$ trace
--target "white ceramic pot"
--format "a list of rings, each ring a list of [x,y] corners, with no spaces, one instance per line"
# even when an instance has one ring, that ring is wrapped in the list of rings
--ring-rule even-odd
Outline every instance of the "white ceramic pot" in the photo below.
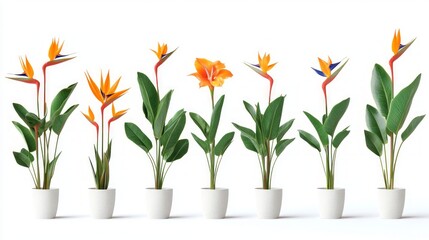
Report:
[[[57,210],[58,206],[59,194],[59,189],[32,189],[33,201],[34,216],[37,218],[42,219],[51,219],[56,217]]]
[[[267,219],[273,219],[278,218],[280,213],[282,202],[282,189],[277,188],[265,189],[260,188],[256,188],[255,190],[256,196],[256,209],[258,218]]]
[[[100,219],[107,219],[112,218],[113,213],[115,204],[115,200],[116,190],[114,189],[100,189],[90,188],[89,191],[89,200],[90,214],[93,218]]]
[[[389,189],[379,188],[378,191],[379,209],[381,218],[392,219],[397,219],[402,217],[403,209],[404,209],[405,197],[405,189],[396,188],[394,189]]]
[[[228,204],[228,196],[229,192],[228,189],[224,188],[208,189],[210,188],[203,188],[201,192],[202,194],[202,203],[203,213],[205,217],[205,218],[212,219],[220,219],[225,218],[226,213]]]
[[[146,211],[149,218],[156,219],[164,219],[169,218],[171,210],[172,204],[173,193],[173,189],[165,188],[161,189],[147,188],[146,191]]]
[[[318,191],[319,203],[319,208],[320,218],[329,219],[337,219],[342,217],[343,210],[344,206],[345,196],[345,189],[341,188],[332,189],[320,188],[316,191]]]

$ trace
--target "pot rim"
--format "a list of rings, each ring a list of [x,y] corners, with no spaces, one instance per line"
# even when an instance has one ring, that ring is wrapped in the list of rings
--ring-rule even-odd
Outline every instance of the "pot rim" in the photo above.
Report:
[[[88,190],[93,191],[114,191],[117,189],[113,188],[103,189],[92,188],[88,188]]]
[[[322,188],[317,188],[317,190],[321,190],[334,191],[345,191],[345,188],[336,188],[332,189]]]
[[[217,191],[215,190],[222,191],[227,191],[230,189],[226,188],[217,188],[213,189],[207,188],[201,188],[201,190],[206,191]]]
[[[391,189],[381,188],[377,188],[377,190],[386,191],[398,191],[407,190],[404,188],[395,188]]]
[[[150,187],[149,188],[145,188],[145,190],[154,191],[171,191],[174,189],[170,188],[166,188],[158,189]]]
[[[40,189],[32,188],[32,190],[39,191],[59,191],[59,188],[55,188],[45,189]]]
[[[268,189],[260,188],[255,188],[256,191],[281,191],[284,189],[280,188],[272,188]]]

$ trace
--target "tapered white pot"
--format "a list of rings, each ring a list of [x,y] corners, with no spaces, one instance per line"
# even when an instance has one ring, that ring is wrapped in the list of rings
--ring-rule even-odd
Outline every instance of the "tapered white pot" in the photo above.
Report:
[[[172,205],[173,193],[173,189],[165,188],[161,189],[147,188],[146,191],[145,201],[146,203],[146,211],[149,218],[156,219],[164,219],[169,218],[171,210]]]
[[[403,209],[404,209],[405,197],[405,189],[397,188],[393,189],[389,189],[380,188],[378,191],[379,208],[380,216],[381,218],[390,219],[397,219],[402,217]]]
[[[34,214],[35,218],[44,219],[51,219],[56,217],[57,210],[58,206],[59,196],[59,189],[32,189],[33,205]]]
[[[317,188],[319,200],[319,210],[320,218],[329,219],[337,219],[342,217],[343,209],[344,209],[345,195],[345,189],[341,188],[333,189],[319,188],[318,190]]]
[[[204,188],[201,190],[202,202],[203,213],[205,217],[205,218],[212,219],[220,219],[225,218],[226,213],[228,204],[228,200],[229,190],[225,188],[218,188],[214,189]]]
[[[90,188],[89,191],[89,201],[90,213],[91,217],[98,219],[107,219],[112,218],[113,213],[115,204],[115,200],[116,190],[114,189],[100,189]]]
[[[282,189],[277,188],[265,189],[260,188],[256,188],[255,190],[256,204],[256,209],[258,218],[267,219],[273,219],[278,218],[280,213],[282,202]]]

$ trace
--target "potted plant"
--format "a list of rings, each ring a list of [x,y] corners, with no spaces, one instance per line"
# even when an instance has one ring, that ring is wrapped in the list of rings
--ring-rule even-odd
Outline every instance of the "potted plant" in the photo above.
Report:
[[[243,100],[245,108],[255,123],[254,130],[242,126],[237,124],[233,123],[236,128],[240,131],[242,140],[244,145],[247,149],[256,153],[258,157],[262,180],[262,188],[256,188],[256,202],[257,214],[259,218],[278,218],[281,209],[282,197],[282,188],[272,188],[271,185],[274,167],[278,158],[289,144],[293,142],[294,138],[288,139],[283,137],[292,126],[294,119],[290,120],[285,123],[281,124],[281,121],[285,96],[280,96],[271,102],[271,94],[273,83],[273,79],[268,73],[277,63],[270,64],[270,55],[264,54],[262,59],[258,53],[259,64],[254,64],[244,63],[270,82],[268,105],[265,111],[262,111],[259,102],[255,107]]]
[[[153,146],[152,142],[135,123],[125,122],[125,130],[127,137],[144,151],[149,159],[152,166],[155,186],[152,188],[146,188],[146,208],[149,218],[165,219],[169,217],[172,205],[173,189],[167,188],[163,188],[164,181],[169,169],[174,161],[182,158],[188,152],[189,142],[187,139],[179,139],[186,123],[186,113],[183,109],[178,111],[167,121],[169,106],[173,91],[171,90],[161,99],[158,84],[158,67],[170,57],[175,51],[167,53],[167,44],[162,45],[158,44],[158,50],[154,51],[159,60],[155,66],[156,88],[145,74],[140,72],[137,73],[137,78],[143,102],[143,112],[146,118],[152,126],[155,149],[155,155],[152,155],[151,150]]]
[[[331,73],[341,62],[333,63],[329,57],[327,62],[319,58],[319,63],[321,70],[314,69],[316,73],[325,78],[322,84],[322,88],[324,96],[324,114],[320,120],[304,110],[304,113],[314,128],[318,135],[318,139],[311,134],[303,130],[299,130],[300,137],[312,147],[318,151],[326,179],[326,188],[318,188],[319,202],[319,209],[320,217],[329,219],[341,218],[344,206],[345,192],[345,188],[335,188],[335,171],[337,152],[340,145],[350,132],[347,127],[336,134],[337,125],[347,110],[350,101],[350,97],[336,104],[328,113],[328,106],[327,85],[333,81],[348,61],[347,59],[335,72]]]
[[[51,182],[54,175],[57,162],[62,152],[57,148],[62,131],[67,120],[78,105],[73,105],[64,111],[67,101],[76,87],[77,83],[71,85],[59,91],[53,99],[50,106],[48,105],[47,82],[46,72],[49,67],[65,62],[74,58],[69,55],[63,55],[61,52],[63,45],[59,40],[53,39],[48,52],[49,60],[42,66],[43,76],[43,93],[40,97],[40,81],[34,78],[34,70],[27,57],[20,59],[22,69],[24,73],[11,75],[7,78],[14,80],[35,85],[36,89],[35,97],[37,109],[33,112],[28,110],[20,104],[14,102],[13,106],[16,112],[24,124],[14,121],[14,125],[24,138],[26,146],[19,151],[14,151],[13,154],[15,159],[18,164],[28,169],[32,178],[34,184],[34,188],[32,192],[33,198],[34,211],[36,218],[55,218],[58,206],[59,192],[59,188],[51,188]],[[40,104],[41,100],[43,105]]]
[[[405,189],[401,188],[395,188],[395,178],[396,166],[399,154],[403,144],[414,131],[423,119],[425,115],[418,116],[411,120],[406,128],[401,132],[409,112],[415,94],[418,88],[420,82],[421,74],[419,74],[413,82],[396,94],[394,90],[394,62],[408,49],[415,39],[404,45],[401,44],[401,38],[400,31],[395,31],[392,43],[392,47],[393,55],[389,62],[391,75],[386,72],[382,66],[375,64],[372,74],[371,85],[371,90],[376,106],[366,105],[366,121],[368,129],[364,131],[366,144],[369,150],[379,157],[384,183],[384,188],[379,188],[378,191],[380,216],[383,218],[401,218],[405,200]]]
[[[114,104],[114,102],[125,94],[128,90],[128,89],[117,91],[118,86],[121,78],[119,77],[111,86],[110,75],[110,70],[104,79],[101,72],[101,80],[100,87],[96,84],[88,72],[85,73],[86,78],[91,91],[95,97],[100,103],[100,113],[101,120],[100,124],[96,122],[94,113],[89,106],[88,109],[88,114],[82,113],[89,122],[95,127],[96,133],[96,144],[94,144],[94,159],[89,158],[90,163],[95,183],[95,188],[89,188],[89,204],[91,216],[94,218],[104,219],[111,218],[114,210],[116,190],[113,188],[109,188],[110,172],[110,165],[112,146],[112,140],[110,135],[111,123],[123,116],[128,111],[126,110],[116,111]],[[112,116],[106,123],[105,117],[105,109],[111,105]],[[100,134],[100,126],[101,124],[101,137]]]
[[[203,58],[197,58],[195,61],[196,72],[191,75],[196,77],[200,81],[199,86],[203,87],[207,86],[210,90],[212,114],[209,125],[199,114],[191,112],[190,117],[201,131],[204,136],[204,140],[192,133],[193,138],[202,149],[204,151],[210,175],[210,188],[202,188],[202,201],[203,213],[206,218],[217,219],[225,217],[228,203],[228,188],[217,188],[216,183],[218,171],[225,152],[231,144],[234,137],[234,132],[230,132],[226,134],[216,143],[216,136],[220,120],[225,95],[222,95],[215,105],[215,100],[214,93],[215,87],[221,87],[226,79],[232,77],[232,73],[226,69],[224,64],[219,61],[213,62]]]

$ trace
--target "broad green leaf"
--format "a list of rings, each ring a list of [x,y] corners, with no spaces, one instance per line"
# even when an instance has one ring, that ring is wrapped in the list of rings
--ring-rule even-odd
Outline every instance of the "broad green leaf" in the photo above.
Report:
[[[369,131],[366,130],[364,131],[365,135],[365,139],[367,148],[371,151],[378,156],[382,156],[383,144],[381,141],[377,136],[377,135]]]
[[[166,131],[172,127],[182,116],[186,114],[186,110],[185,112],[184,109],[180,109],[182,110],[177,111],[174,115],[168,122],[165,127],[165,131]]]
[[[208,137],[209,127],[208,123],[199,115],[196,113],[190,112],[189,114],[191,118],[193,121],[201,131],[203,133],[206,138]]]
[[[135,143],[138,146],[143,149],[146,153],[149,152],[152,147],[152,143],[148,137],[144,134],[138,126],[133,123],[127,122],[124,124],[126,136],[128,137],[128,139]],[[96,151],[96,155],[98,156],[98,154]],[[97,165],[98,167],[98,162]]]
[[[18,165],[29,168],[31,164],[31,160],[30,160],[29,156],[21,152],[13,152],[14,157]]]
[[[392,83],[389,74],[385,71],[383,67],[378,64],[375,64],[372,74],[371,85],[371,91],[377,107],[382,115],[386,118],[389,113],[390,105],[392,98]]]
[[[77,83],[71,85],[66,88],[62,89],[54,98],[51,105],[50,119],[52,120],[58,116],[61,112],[70,96],[74,90],[77,84]]]
[[[311,146],[316,149],[320,152],[321,152],[321,149],[320,144],[314,136],[307,132],[303,130],[298,130],[299,134],[299,136]]]
[[[304,113],[307,117],[315,129],[318,134],[320,141],[321,142],[323,146],[327,146],[329,143],[329,138],[324,126],[319,120],[309,113],[304,111]]]
[[[22,148],[20,152],[25,155],[29,158],[30,162],[32,162],[36,159],[34,157],[27,149],[23,148]]]
[[[153,126],[154,135],[156,139],[158,139],[162,136],[164,129],[169,106],[172,94],[172,90],[170,90],[161,100],[158,106]]]
[[[27,148],[30,152],[32,152],[36,150],[36,146],[35,137],[32,132],[28,128],[17,122],[13,121],[14,126],[15,126],[24,138],[25,142],[26,142]]]
[[[203,150],[206,154],[207,152],[208,154],[210,147],[208,142],[201,139],[197,136],[195,134],[191,133],[191,134],[194,139]]]
[[[402,142],[403,141],[405,141],[414,131],[423,119],[425,116],[426,115],[421,115],[416,117],[410,122],[408,126],[403,132],[401,135]]]
[[[246,109],[251,116],[254,121],[255,121],[256,117],[256,113],[255,109],[252,105],[245,101],[243,101],[243,103]]]
[[[219,140],[220,141],[216,144],[215,149],[215,155],[218,156],[223,155],[228,148],[232,142],[235,133],[234,132],[230,132],[226,134]]]
[[[69,117],[72,113],[78,106],[77,104],[72,106],[67,110],[66,109],[65,113],[60,115],[53,120],[52,127],[53,131],[59,136],[65,124]]]
[[[276,138],[278,136],[280,124],[282,113],[284,100],[285,98],[284,96],[280,96],[269,104],[262,118],[262,131],[264,135],[268,140],[272,140]]]
[[[143,109],[144,112],[146,108],[145,117],[147,114],[147,118],[151,124],[154,124],[155,117],[156,115],[159,102],[159,95],[151,81],[144,73],[138,72],[137,74],[140,91],[143,101],[144,106]]]
[[[420,82],[421,74],[419,74],[413,82],[402,90],[394,97],[392,101],[387,119],[387,128],[393,133],[397,134],[402,127],[406,119],[408,114],[415,94],[418,88]]]
[[[165,152],[166,151],[175,146],[180,137],[181,133],[182,133],[186,123],[186,116],[184,112],[183,112],[176,122],[175,120],[173,125],[163,133],[160,139],[161,145],[165,146],[164,147]]]
[[[241,133],[243,135],[248,138],[255,139],[256,135],[254,131],[250,129],[239,125],[234,123],[233,124]]]
[[[339,132],[334,138],[332,142],[333,146],[336,148],[340,147],[339,146],[346,137],[347,137],[350,132],[348,129],[350,127],[346,127],[346,128]]]
[[[347,98],[334,106],[327,117],[325,123],[324,121],[324,126],[326,131],[330,136],[334,136],[335,130],[339,122],[343,116],[347,109],[351,98]]]
[[[275,148],[276,153],[277,157],[279,157],[288,145],[294,141],[296,139],[294,138],[290,139],[284,139],[278,142]]]
[[[210,143],[214,142],[215,140],[216,135],[219,123],[223,105],[225,95],[222,95],[215,105],[212,113],[209,130],[208,136],[207,140],[208,139]]]
[[[28,122],[29,126],[29,127],[33,128],[38,125],[39,127],[42,122],[42,118],[41,120],[36,114],[30,112],[28,113],[27,113],[25,117],[27,122]]]
[[[59,158],[61,154],[61,151],[52,161],[48,163],[47,172],[47,176],[49,180],[49,182],[50,182],[55,172],[55,169],[57,161]]]
[[[383,143],[387,143],[386,120],[379,112],[377,109],[367,104],[366,109],[366,122],[368,129],[372,132],[376,134]]]
[[[258,153],[258,150],[256,148],[255,143],[256,145],[256,140],[250,138],[245,135],[241,134],[241,138],[244,145],[248,150]]]
[[[29,111],[23,106],[17,103],[13,103],[13,106],[16,112],[21,119],[25,122],[27,126],[31,127],[26,118],[25,117],[28,112],[29,114]]]
[[[292,119],[280,126],[279,131],[277,138],[277,141],[280,141],[289,130],[293,124],[294,120],[295,119]]]
[[[168,162],[172,162],[181,158],[187,153],[189,146],[189,141],[186,139],[182,139],[178,141],[174,147],[173,153],[165,160]]]

